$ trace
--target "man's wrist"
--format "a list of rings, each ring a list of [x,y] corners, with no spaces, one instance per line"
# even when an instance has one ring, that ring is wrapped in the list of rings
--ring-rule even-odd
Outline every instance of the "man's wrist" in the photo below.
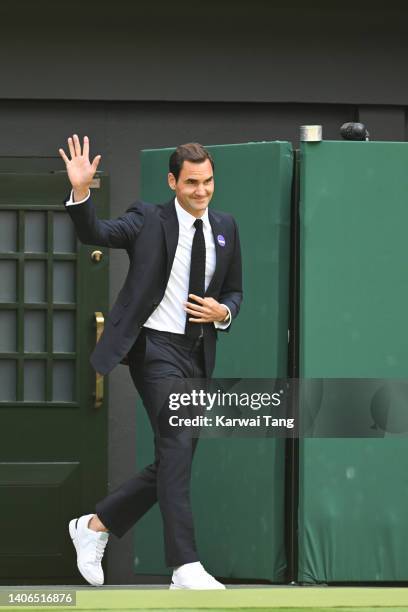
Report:
[[[230,312],[228,308],[224,305],[223,305],[225,310],[225,314],[223,318],[218,322],[223,323],[229,322],[228,321],[230,317]]]
[[[226,310],[226,314],[224,318],[220,320],[214,321],[214,325],[216,329],[221,330],[225,330],[231,325],[232,317],[230,309],[224,304],[220,304],[220,306],[223,306]]]
[[[73,188],[73,201],[76,202],[86,199],[88,195],[89,191],[89,187],[87,186],[85,187]]]

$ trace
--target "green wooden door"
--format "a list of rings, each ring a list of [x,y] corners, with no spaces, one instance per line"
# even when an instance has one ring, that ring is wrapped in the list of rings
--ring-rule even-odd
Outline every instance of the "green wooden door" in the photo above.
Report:
[[[96,375],[89,363],[89,355],[96,341],[95,312],[106,313],[108,304],[108,251],[104,252],[100,261],[94,261],[90,254],[99,247],[83,246],[77,241],[71,221],[62,204],[69,188],[65,172],[49,173],[22,173],[0,172],[0,502],[0,582],[4,584],[25,583],[78,583],[78,577],[73,549],[67,530],[67,523],[71,518],[92,510],[95,502],[106,493],[107,473],[107,397],[98,408],[95,401]],[[95,181],[93,193],[103,216],[108,216],[107,179],[100,175]]]

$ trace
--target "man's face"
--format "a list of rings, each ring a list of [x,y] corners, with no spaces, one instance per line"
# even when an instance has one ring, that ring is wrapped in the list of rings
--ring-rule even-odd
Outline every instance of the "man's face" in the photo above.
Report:
[[[168,173],[168,181],[170,188],[174,190],[178,201],[183,208],[192,215],[198,218],[202,216],[208,206],[214,191],[214,181],[212,165],[207,158],[204,162],[196,163],[184,161],[177,181],[172,173]]]

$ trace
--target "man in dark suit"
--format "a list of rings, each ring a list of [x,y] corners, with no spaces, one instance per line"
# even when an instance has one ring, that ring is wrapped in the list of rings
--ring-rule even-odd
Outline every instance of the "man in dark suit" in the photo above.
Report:
[[[83,243],[127,250],[130,262],[127,278],[107,319],[105,330],[91,356],[91,363],[97,372],[106,375],[120,362],[128,364],[131,376],[148,413],[155,439],[155,461],[96,505],[96,512],[70,521],[69,531],[77,552],[78,568],[87,581],[97,586],[104,583],[101,561],[110,531],[119,538],[158,500],[163,520],[166,562],[173,570],[171,588],[204,589],[226,588],[206,572],[199,560],[195,542],[190,497],[191,464],[197,441],[186,429],[173,434],[162,432],[159,418],[167,399],[165,381],[211,377],[214,366],[218,330],[228,331],[239,310],[242,299],[241,256],[237,224],[230,214],[207,210],[214,191],[214,163],[209,153],[198,143],[181,144],[170,157],[168,182],[176,197],[162,206],[139,201],[129,207],[124,215],[114,220],[98,220],[89,189],[101,156],[89,161],[89,139],[85,136],[82,147],[78,135],[68,139],[70,158],[60,149],[73,189],[64,204],[74,223],[78,237]]]

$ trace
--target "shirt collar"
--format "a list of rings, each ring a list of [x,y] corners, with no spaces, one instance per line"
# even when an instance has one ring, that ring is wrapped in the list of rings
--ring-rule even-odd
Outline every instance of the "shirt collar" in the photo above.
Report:
[[[175,207],[178,219],[179,224],[184,225],[182,226],[188,229],[193,228],[196,218],[185,210],[179,203],[176,196],[175,199]],[[201,219],[205,228],[209,229],[210,227],[208,212],[208,207],[201,218]]]

